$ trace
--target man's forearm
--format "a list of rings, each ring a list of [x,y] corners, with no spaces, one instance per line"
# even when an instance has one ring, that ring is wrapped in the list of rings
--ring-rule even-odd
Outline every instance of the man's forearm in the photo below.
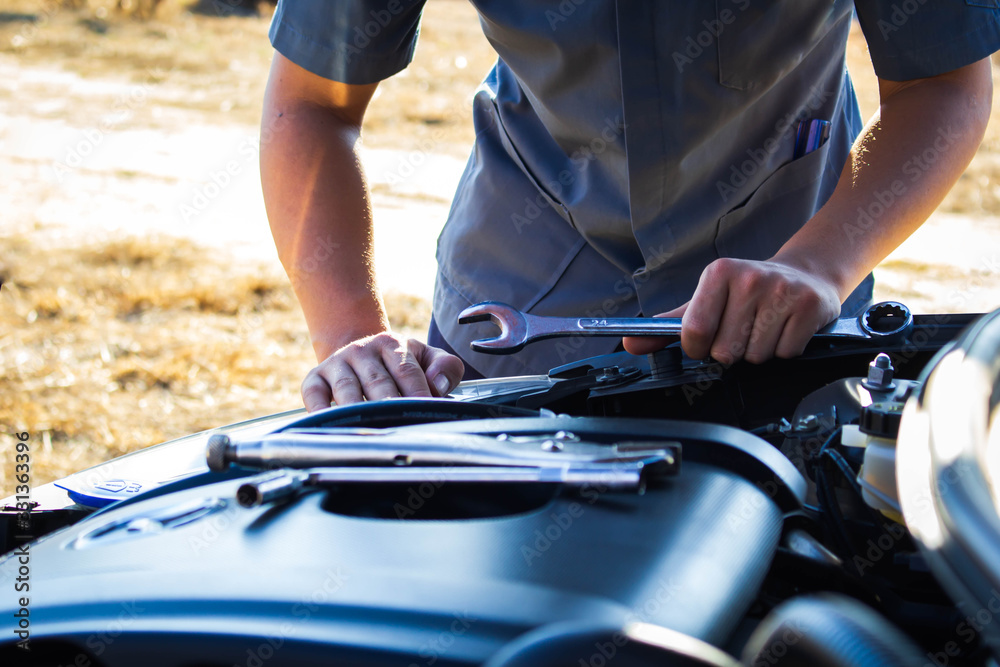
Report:
[[[414,339],[391,333],[374,276],[372,217],[370,199],[357,150],[363,117],[378,84],[337,82],[300,66],[276,51],[268,80],[262,120],[261,177],[266,209],[278,253],[304,311],[319,364],[308,373],[302,383],[303,403],[311,411],[363,401],[405,396],[444,396],[460,382],[465,368],[458,357]]]
[[[928,218],[966,168],[982,140],[991,107],[992,79],[988,59],[944,75],[907,84],[881,82],[882,101],[880,109],[857,140],[831,199],[810,221],[779,250],[774,259],[822,276],[837,286],[843,300],[863,277]]]
[[[368,191],[357,153],[359,129],[327,108],[309,101],[276,99],[271,95],[265,100],[261,152],[261,177],[266,209],[277,251],[305,314],[317,358],[321,360],[350,341],[389,329],[384,309],[375,281],[372,252],[372,218]],[[267,128],[280,124],[282,132],[272,132],[268,141]]]

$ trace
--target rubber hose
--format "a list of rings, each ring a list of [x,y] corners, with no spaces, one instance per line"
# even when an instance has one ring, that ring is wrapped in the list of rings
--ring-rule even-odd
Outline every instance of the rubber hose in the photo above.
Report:
[[[753,632],[743,652],[743,664],[749,667],[908,667],[922,664],[924,656],[908,636],[872,609],[856,600],[841,595],[823,594],[792,599],[775,608]]]

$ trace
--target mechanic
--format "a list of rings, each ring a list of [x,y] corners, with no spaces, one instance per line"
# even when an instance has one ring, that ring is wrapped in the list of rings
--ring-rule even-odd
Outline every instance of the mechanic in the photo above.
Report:
[[[566,316],[683,315],[681,345],[688,356],[729,363],[798,355],[814,332],[837,316],[857,313],[871,301],[873,268],[929,216],[970,162],[985,132],[992,101],[991,53],[1000,48],[999,0],[721,0],[717,2],[620,0],[475,0],[485,34],[500,57],[474,98],[475,145],[438,244],[438,271],[428,345],[390,332],[373,268],[371,203],[357,152],[363,116],[379,81],[401,71],[413,57],[423,0],[281,0],[269,31],[275,54],[266,94],[262,128],[284,125],[261,149],[262,185],[275,244],[303,308],[319,364],[302,382],[303,399],[308,409],[400,395],[444,395],[465,377],[542,373],[561,362],[613,351],[616,341],[596,338],[541,341],[510,357],[467,353],[470,341],[494,331],[456,324],[457,313],[474,302],[497,299],[534,314]],[[856,10],[879,79],[880,111],[864,125],[845,65],[847,36]],[[664,345],[655,339],[629,338],[625,349],[640,354]],[[316,248],[330,258],[317,267]]]

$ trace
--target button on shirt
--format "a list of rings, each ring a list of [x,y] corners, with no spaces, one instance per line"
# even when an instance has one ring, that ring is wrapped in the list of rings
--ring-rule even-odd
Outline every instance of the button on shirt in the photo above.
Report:
[[[458,326],[457,315],[466,305],[496,299],[535,314],[565,316],[632,316],[667,311],[689,300],[704,267],[719,257],[767,259],[813,215],[833,191],[852,144],[863,125],[845,64],[846,43],[855,6],[878,76],[896,81],[937,75],[980,60],[1000,47],[1000,9],[997,0],[686,0],[475,0],[483,30],[500,57],[474,98],[475,144],[439,242],[434,316],[447,342],[486,376],[538,373],[580,357],[610,352],[617,343],[608,339],[570,338],[539,342],[510,357],[469,352],[469,341],[495,333],[491,324]],[[269,33],[274,48],[299,66],[325,78],[358,85],[383,80],[408,65],[416,44],[423,0],[280,0]],[[815,119],[830,121],[829,138],[816,149],[796,157],[794,147],[799,123]],[[870,278],[848,302],[870,298]]]

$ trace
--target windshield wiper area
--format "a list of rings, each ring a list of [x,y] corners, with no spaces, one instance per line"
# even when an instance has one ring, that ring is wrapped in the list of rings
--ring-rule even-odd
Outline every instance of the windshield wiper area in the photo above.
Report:
[[[558,484],[573,487],[599,486],[609,490],[642,493],[650,481],[678,474],[682,446],[676,442],[622,442],[608,445],[582,441],[571,432],[525,436],[411,432],[406,430],[301,428],[268,435],[259,439],[234,442],[224,433],[210,437],[206,456],[210,470],[223,471],[234,465],[271,471],[250,479],[239,488],[236,500],[246,508],[291,498],[306,488],[356,483],[393,483]]]

